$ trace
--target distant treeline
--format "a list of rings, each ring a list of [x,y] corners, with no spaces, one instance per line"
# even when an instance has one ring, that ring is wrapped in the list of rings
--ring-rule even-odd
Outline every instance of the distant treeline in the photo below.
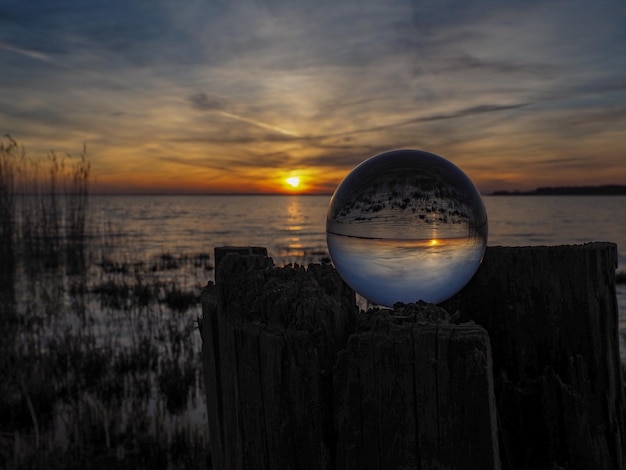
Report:
[[[526,195],[626,195],[626,185],[604,185],[600,186],[577,186],[555,187],[542,187],[528,191],[521,191],[517,190],[513,191],[507,191],[503,190],[495,191],[490,194],[495,196]]]

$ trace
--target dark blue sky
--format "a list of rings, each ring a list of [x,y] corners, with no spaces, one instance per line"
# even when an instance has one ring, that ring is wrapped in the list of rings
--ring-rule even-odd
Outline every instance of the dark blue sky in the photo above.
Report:
[[[77,154],[86,143],[100,190],[149,191],[278,191],[287,176],[300,176],[304,191],[330,191],[353,166],[379,151],[402,147],[423,149],[445,156],[466,171],[482,191],[552,185],[626,183],[626,4],[623,0],[519,1],[247,1],[0,1],[0,130],[24,143],[28,152],[36,155],[50,149]]]

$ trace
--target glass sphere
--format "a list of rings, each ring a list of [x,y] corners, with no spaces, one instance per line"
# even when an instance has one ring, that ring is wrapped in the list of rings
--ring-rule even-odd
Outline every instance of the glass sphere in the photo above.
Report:
[[[397,302],[409,303],[421,300],[430,303],[443,302],[461,290],[472,277],[480,265],[486,248],[488,227],[486,210],[478,190],[465,173],[452,163],[434,154],[417,150],[403,149],[386,152],[372,157],[358,165],[341,183],[333,194],[328,210],[326,227],[328,249],[336,269],[345,282],[357,292],[375,304],[391,307]]]

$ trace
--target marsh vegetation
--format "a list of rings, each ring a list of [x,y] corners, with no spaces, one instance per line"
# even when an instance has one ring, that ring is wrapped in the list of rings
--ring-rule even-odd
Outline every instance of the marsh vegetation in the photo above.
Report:
[[[9,137],[0,142],[0,370],[0,467],[12,469],[39,468],[206,468],[208,463],[206,422],[199,361],[200,339],[196,329],[200,313],[199,292],[212,270],[211,258],[207,253],[177,254],[165,252],[147,259],[115,256],[115,244],[124,243],[124,234],[110,224],[95,226],[89,222],[89,187],[92,175],[85,147],[78,157],[51,152],[41,159],[31,159],[17,142]]]

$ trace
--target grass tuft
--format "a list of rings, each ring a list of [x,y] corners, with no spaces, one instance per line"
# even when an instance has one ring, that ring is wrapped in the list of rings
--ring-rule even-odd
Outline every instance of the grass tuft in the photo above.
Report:
[[[195,398],[198,394],[199,338],[195,329],[199,306],[196,286],[188,286],[180,273],[191,271],[195,277],[210,268],[210,256],[164,253],[149,260],[116,259],[116,249],[125,243],[125,234],[113,231],[110,224],[96,235],[89,217],[89,192],[91,169],[84,146],[78,158],[49,152],[43,159],[31,159],[16,141],[9,137],[0,142],[0,378],[0,468],[24,469],[51,468],[206,468],[208,439],[204,425],[190,424],[186,418],[196,409]]]

